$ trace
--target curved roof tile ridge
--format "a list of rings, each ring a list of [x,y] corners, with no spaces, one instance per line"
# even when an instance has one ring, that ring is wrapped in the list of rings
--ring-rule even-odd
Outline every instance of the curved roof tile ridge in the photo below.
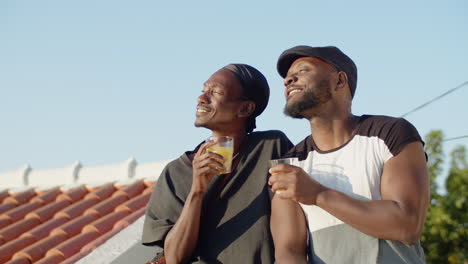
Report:
[[[8,189],[2,189],[0,192],[0,203],[2,203],[4,199],[10,195]]]
[[[46,238],[35,243],[21,250],[13,255],[12,259],[21,258],[26,258],[33,263],[38,260],[44,257],[48,249],[53,247],[59,244],[67,239],[67,234],[54,234],[56,235],[51,235]]]
[[[140,178],[103,184],[73,185],[49,187],[41,189],[23,188],[0,192],[0,263],[16,264],[23,263],[31,264],[42,263],[52,264],[57,263],[71,263],[80,259],[128,226],[137,219],[143,215],[150,197],[155,181]]]
[[[7,244],[1,246],[0,249],[0,263],[4,263],[9,260],[10,260],[13,255],[20,250],[38,241],[34,237],[30,236],[20,236],[20,237],[7,243]]]

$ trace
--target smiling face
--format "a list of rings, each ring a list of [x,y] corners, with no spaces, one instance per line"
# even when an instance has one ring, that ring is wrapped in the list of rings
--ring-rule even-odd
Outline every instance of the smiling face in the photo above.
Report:
[[[332,75],[338,73],[336,69],[331,65],[319,59],[310,57],[303,57],[294,61],[290,67],[284,80],[285,90],[285,95],[287,102],[284,111],[285,114],[295,118],[304,118],[304,111],[324,104],[331,100],[332,96],[330,79]]]
[[[239,112],[243,104],[242,97],[242,88],[239,82],[232,72],[225,69],[221,69],[212,75],[205,83],[201,94],[198,98],[195,125],[197,127],[204,127],[209,129],[222,131],[231,130],[239,126],[245,126],[245,118],[239,118]]]

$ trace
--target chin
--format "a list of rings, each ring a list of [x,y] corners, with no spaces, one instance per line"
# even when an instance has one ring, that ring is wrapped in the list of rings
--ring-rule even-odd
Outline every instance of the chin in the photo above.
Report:
[[[301,119],[305,118],[305,117],[303,113],[308,109],[303,109],[299,106],[301,105],[286,105],[284,109],[283,108],[283,113],[287,116],[297,119]]]
[[[195,127],[201,127],[205,128],[210,129],[209,127],[210,127],[209,123],[202,121],[196,120],[194,124]]]
[[[195,121],[194,124],[195,127],[202,127],[205,125],[201,122]]]

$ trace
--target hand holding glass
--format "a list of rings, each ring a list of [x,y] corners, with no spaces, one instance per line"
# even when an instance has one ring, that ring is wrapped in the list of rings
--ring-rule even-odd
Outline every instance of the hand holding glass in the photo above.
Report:
[[[234,144],[234,140],[232,137],[226,136],[223,136],[219,137],[211,137],[206,140],[209,142],[215,142],[215,144],[207,148],[207,151],[213,153],[219,154],[219,155],[223,156],[224,160],[223,164],[224,166],[225,167],[220,169],[220,174],[226,174],[231,172],[232,161]]]
[[[293,165],[295,158],[284,158],[280,159],[274,159],[269,161],[269,167],[271,168],[277,165],[282,164],[288,164]],[[275,193],[282,193],[280,192],[287,190],[285,189],[279,189],[275,191],[277,192]],[[277,172],[272,174],[272,175],[280,173],[284,173],[281,171]]]

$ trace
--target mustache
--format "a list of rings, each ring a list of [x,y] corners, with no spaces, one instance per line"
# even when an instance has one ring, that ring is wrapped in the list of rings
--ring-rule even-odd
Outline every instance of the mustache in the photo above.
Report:
[[[306,87],[303,85],[288,85],[287,87],[286,85],[286,90],[294,89],[299,88],[299,89],[303,89]]]

